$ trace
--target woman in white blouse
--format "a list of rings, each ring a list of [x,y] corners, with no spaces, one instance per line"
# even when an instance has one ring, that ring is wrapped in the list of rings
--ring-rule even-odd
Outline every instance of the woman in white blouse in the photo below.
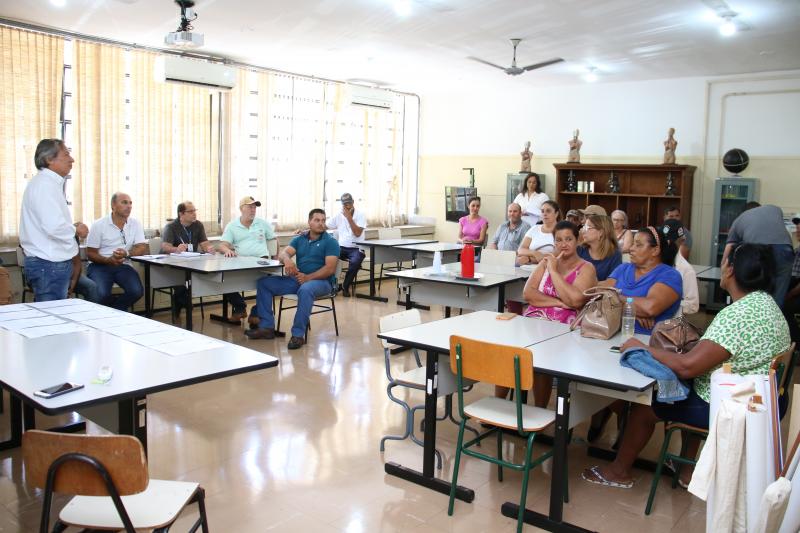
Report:
[[[526,234],[517,252],[517,260],[518,264],[536,264],[547,254],[553,253],[554,247],[554,240],[553,233],[555,226],[559,219],[560,215],[560,209],[557,203],[551,200],[546,200],[541,207],[542,224],[533,226]]]
[[[620,252],[624,254],[628,253],[633,244],[633,233],[628,227],[628,218],[626,213],[621,210],[616,210],[611,213],[611,219]]]
[[[542,219],[541,212],[542,206],[545,201],[550,200],[546,193],[542,192],[538,174],[531,172],[526,177],[519,194],[515,197],[514,202],[521,206],[522,218],[533,228]]]

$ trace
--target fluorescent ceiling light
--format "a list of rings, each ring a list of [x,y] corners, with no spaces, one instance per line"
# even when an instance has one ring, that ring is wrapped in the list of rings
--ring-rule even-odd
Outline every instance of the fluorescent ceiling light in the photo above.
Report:
[[[722,24],[719,28],[719,31],[721,35],[726,37],[734,35],[737,31],[737,27],[735,23],[731,18],[726,18]]]
[[[411,0],[393,0],[393,7],[396,14],[401,17],[406,17],[410,15],[412,10]]]

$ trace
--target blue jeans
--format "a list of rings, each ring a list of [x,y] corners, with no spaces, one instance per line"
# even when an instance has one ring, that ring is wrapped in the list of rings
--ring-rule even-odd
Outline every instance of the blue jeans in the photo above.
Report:
[[[273,308],[273,297],[289,294],[297,294],[298,301],[291,333],[292,337],[304,337],[315,297],[331,294],[332,288],[331,283],[327,280],[313,280],[300,284],[295,278],[287,276],[265,276],[257,281],[257,306],[260,319],[259,328],[275,328],[275,322]]]
[[[99,303],[100,299],[98,295],[97,284],[91,279],[82,273],[75,285],[74,291],[76,294],[81,296],[87,301],[95,303]]]
[[[131,266],[126,264],[115,266],[91,263],[88,268],[88,277],[96,283],[99,303],[112,307],[119,310],[125,311],[143,296],[144,290],[138,274]],[[111,293],[114,282],[125,291],[121,294],[115,295]]]
[[[348,290],[356,277],[363,261],[366,255],[357,247],[340,247],[340,259],[348,261],[348,269],[343,282],[343,287]]]
[[[785,296],[788,290],[791,279],[791,271],[794,259],[794,251],[790,245],[771,245],[776,266],[775,287],[772,295],[779,307],[783,308]]]
[[[692,384],[689,396],[684,400],[675,402],[671,404],[658,402],[655,393],[653,397],[652,408],[656,415],[662,420],[687,424],[701,428],[708,429],[709,425],[709,404],[697,395]]]
[[[34,293],[34,301],[38,302],[55,300],[66,299],[72,274],[72,259],[60,262],[52,262],[32,256],[26,256],[24,266],[26,278]]]

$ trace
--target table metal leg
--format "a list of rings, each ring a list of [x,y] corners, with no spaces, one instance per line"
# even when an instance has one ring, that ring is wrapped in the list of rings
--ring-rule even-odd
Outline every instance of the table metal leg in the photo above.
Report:
[[[578,533],[591,531],[563,521],[563,507],[565,476],[567,461],[567,447],[569,443],[569,419],[570,397],[569,391],[570,379],[557,378],[557,396],[553,464],[551,478],[550,502],[549,515],[545,515],[526,509],[524,513],[524,522],[546,530],[556,532],[574,532]],[[518,515],[519,504],[511,502],[505,502],[501,507],[501,513],[505,516],[516,519]]]
[[[185,328],[190,331],[193,329],[193,305],[192,282],[192,275],[190,271],[185,271],[185,278],[186,299],[185,310]]]
[[[368,295],[356,292],[355,297],[360,298],[384,302],[388,302],[388,298],[381,297],[376,295],[375,284],[375,246],[370,246],[370,280],[369,284],[370,288]]]
[[[498,289],[498,305],[497,312],[502,314],[505,310],[505,285],[500,285]]]
[[[136,397],[132,399],[125,399],[118,402],[118,413],[119,434],[123,434],[135,436],[142,443],[145,453],[147,453],[147,401],[146,397]]]
[[[150,264],[144,261],[144,271],[145,305],[145,317],[152,317],[153,311],[152,312],[153,303],[151,297],[152,293],[151,284],[151,279]]]
[[[424,432],[423,469],[421,473],[393,462],[386,462],[385,467],[385,472],[428,488],[449,496],[451,483],[434,477],[435,467],[436,413],[438,390],[437,384],[438,362],[438,353],[428,351],[426,357],[426,390]],[[474,490],[458,485],[456,491],[456,498],[469,503],[474,500]]]

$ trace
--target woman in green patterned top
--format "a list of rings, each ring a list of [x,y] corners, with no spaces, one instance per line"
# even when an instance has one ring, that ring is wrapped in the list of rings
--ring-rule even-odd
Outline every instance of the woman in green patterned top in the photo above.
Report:
[[[590,482],[629,489],[633,484],[631,473],[633,463],[650,438],[657,423],[662,420],[685,423],[704,428],[709,427],[710,375],[725,362],[731,363],[733,373],[744,375],[767,375],[772,358],[790,348],[790,337],[787,322],[770,294],[774,285],[775,264],[770,247],[743,242],[730,256],[732,260],[723,262],[720,286],[730,294],[733,303],[718,313],[698,344],[686,354],[676,354],[669,351],[647,347],[633,337],[620,348],[645,347],[652,353],[653,357],[674,371],[679,378],[693,381],[688,399],[670,404],[659,403],[654,399],[652,406],[634,405],[615,461],[604,467],[595,466],[584,471],[581,477]],[[686,453],[695,456],[700,442],[690,440]],[[688,468],[683,468],[681,483],[686,484],[692,475]]]

